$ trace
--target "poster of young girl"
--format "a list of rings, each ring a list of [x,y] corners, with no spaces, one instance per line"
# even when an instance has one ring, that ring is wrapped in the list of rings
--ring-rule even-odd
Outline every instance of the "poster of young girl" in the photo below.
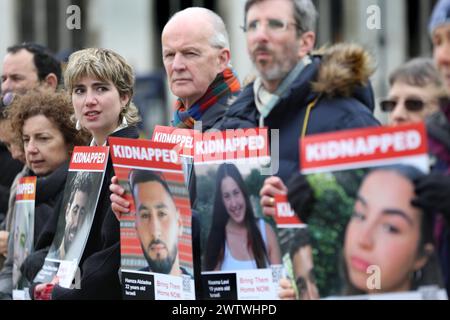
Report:
[[[290,190],[291,202],[297,214],[307,222],[313,252],[314,278],[319,298],[384,299],[407,299],[429,296],[440,297],[439,289],[441,285],[440,272],[436,259],[432,235],[433,212],[417,203],[417,183],[429,173],[426,130],[422,123],[393,127],[384,127],[350,130],[308,136],[300,141],[301,174]],[[314,203],[306,207],[299,195],[311,191]],[[434,286],[437,290],[429,290],[424,294],[419,290],[424,287]]]

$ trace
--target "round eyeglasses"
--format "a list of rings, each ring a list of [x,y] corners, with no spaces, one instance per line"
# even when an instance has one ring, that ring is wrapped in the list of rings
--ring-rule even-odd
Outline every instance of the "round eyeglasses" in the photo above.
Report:
[[[259,20],[254,20],[249,22],[242,28],[244,32],[249,33],[254,33],[257,31],[264,25],[267,31],[273,33],[281,33],[287,30],[290,24],[291,25],[298,27],[296,23],[281,19],[268,19],[263,22]]]

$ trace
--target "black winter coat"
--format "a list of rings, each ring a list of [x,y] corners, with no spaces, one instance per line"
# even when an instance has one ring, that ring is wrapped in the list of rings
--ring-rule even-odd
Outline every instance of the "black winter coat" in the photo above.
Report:
[[[306,134],[312,134],[336,131],[346,129],[374,126],[380,125],[372,113],[374,106],[373,95],[368,78],[370,73],[365,65],[366,54],[362,49],[352,46],[344,47],[340,46],[332,49],[323,55],[312,57],[312,63],[306,67],[283,95],[278,103],[265,119],[264,125],[270,129],[279,129],[279,170],[277,174],[286,183],[293,173],[299,171],[299,141],[305,121],[307,121]],[[259,126],[260,115],[254,103],[253,83],[246,87],[227,113],[223,121],[216,127],[220,130],[243,128],[250,128]],[[307,106],[313,102],[314,106],[308,119],[306,119]],[[317,82],[320,86],[314,87],[312,82]],[[333,77],[339,70],[339,76]]]
[[[47,224],[53,215],[54,208],[62,201],[65,183],[67,178],[69,162],[66,162],[49,175],[45,177],[38,177],[36,184],[35,214],[35,225],[34,240],[35,248],[38,241]]]

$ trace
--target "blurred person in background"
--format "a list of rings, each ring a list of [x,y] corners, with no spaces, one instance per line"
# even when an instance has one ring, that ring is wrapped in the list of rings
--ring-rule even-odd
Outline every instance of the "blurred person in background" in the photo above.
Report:
[[[381,110],[388,113],[389,125],[395,125],[406,124],[425,121],[427,117],[439,111],[441,100],[447,97],[445,85],[439,73],[435,67],[432,59],[424,58],[415,58],[397,68],[389,77],[389,83],[390,87],[388,97],[380,102]]]
[[[29,89],[40,88],[47,88],[51,90],[56,90],[61,79],[61,67],[59,62],[49,50],[49,49],[39,44],[27,42],[7,47],[7,53],[3,61],[1,76],[1,94],[0,101],[1,111],[8,105],[12,103],[15,94],[25,94]],[[19,180],[18,174],[26,169],[20,159],[20,145],[11,140],[11,133],[4,130],[9,127],[7,116],[2,113],[0,117],[0,153],[0,214],[3,214],[5,218],[0,226],[0,265],[3,263],[2,258],[6,253],[7,241],[11,219],[7,218],[8,214],[13,208],[12,204],[15,197],[15,184],[12,183]],[[5,142],[11,146],[10,150],[5,146]],[[10,151],[16,152],[11,157]],[[1,125],[5,120],[5,124]]]
[[[439,112],[436,112],[427,119],[427,127],[429,146],[429,151],[433,156],[432,169],[435,174],[430,176],[422,182],[421,187],[425,190],[436,190],[433,192],[426,192],[426,196],[430,202],[435,202],[439,204],[441,214],[437,215],[435,223],[434,233],[436,241],[436,245],[442,267],[447,293],[450,294],[450,234],[449,227],[450,205],[448,200],[450,192],[450,104],[449,99],[441,103]],[[450,94],[450,0],[441,0],[436,3],[430,18],[428,30],[433,44],[433,55],[435,63],[442,77],[447,89],[447,94]]]
[[[68,170],[68,165],[74,146],[86,144],[88,136],[85,132],[77,131],[71,117],[74,113],[68,95],[62,92],[58,93],[47,90],[30,90],[24,95],[16,97],[10,108],[11,124],[15,135],[21,137],[26,160],[30,170],[29,175],[37,175],[35,208],[34,213],[34,229],[30,231],[33,235],[33,245],[35,245],[52,214],[55,206],[62,198],[63,192]],[[0,273],[0,296],[10,300],[13,288],[18,284],[13,282],[13,264],[18,263],[14,260],[15,246],[12,226],[9,240],[7,257],[4,267]],[[21,265],[15,265],[16,271]],[[11,224],[14,226],[15,215]],[[20,212],[12,211],[16,214],[23,214]],[[21,278],[16,275],[14,279]]]

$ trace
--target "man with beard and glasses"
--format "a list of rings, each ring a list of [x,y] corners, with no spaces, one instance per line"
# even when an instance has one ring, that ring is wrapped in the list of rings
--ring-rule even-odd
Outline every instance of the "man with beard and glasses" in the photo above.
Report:
[[[131,170],[129,177],[131,189],[135,203],[136,213],[135,226],[142,249],[144,255],[148,263],[148,267],[139,270],[172,275],[190,274],[180,264],[178,250],[178,240],[183,232],[183,227],[181,217],[174,201],[173,196],[165,180],[159,175],[151,171],[143,170]]]
[[[80,172],[74,179],[74,186],[68,202],[65,214],[65,222],[64,237],[58,250],[58,255],[61,259],[65,259],[69,258],[66,256],[75,240],[78,233],[86,219],[86,216],[89,210],[89,197],[92,192],[92,182],[90,181],[89,174],[85,172]]]

